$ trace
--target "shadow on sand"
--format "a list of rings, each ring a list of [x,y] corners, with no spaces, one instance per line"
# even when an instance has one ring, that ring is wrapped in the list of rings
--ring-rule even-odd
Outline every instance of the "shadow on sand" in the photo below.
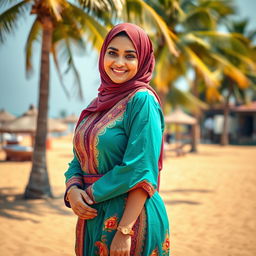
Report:
[[[171,194],[177,194],[177,193],[181,194],[185,196],[186,195],[190,195],[193,193],[211,193],[215,192],[213,190],[201,189],[175,189],[171,190],[160,190],[160,192],[162,195]],[[202,204],[201,202],[190,200],[185,199],[183,200],[177,199],[179,200],[170,200],[166,199],[164,200],[165,204],[174,205],[184,204],[193,205],[198,205]],[[172,196],[172,198],[175,198],[175,196]]]
[[[29,220],[36,223],[39,222],[33,219],[33,215],[42,216],[51,213],[55,213],[63,215],[72,215],[71,211],[68,210],[64,205],[63,199],[63,195],[59,195],[54,197],[53,199],[49,198],[48,199],[26,200],[24,199],[23,194],[19,194],[15,193],[16,189],[15,187],[5,187],[0,189],[0,217],[19,220]],[[22,214],[22,217],[20,213],[27,213],[26,215]]]

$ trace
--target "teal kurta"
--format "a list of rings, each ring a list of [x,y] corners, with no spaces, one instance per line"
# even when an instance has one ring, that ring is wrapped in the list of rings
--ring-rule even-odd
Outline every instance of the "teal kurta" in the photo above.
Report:
[[[119,221],[122,217],[128,192],[136,188],[143,188],[148,194],[148,198],[142,211],[133,228],[135,234],[132,238],[131,255],[145,256],[156,255],[169,255],[169,228],[168,219],[163,202],[157,190],[158,172],[158,161],[160,155],[164,122],[162,111],[155,97],[150,91],[145,89],[131,94],[119,102],[104,115],[96,124],[90,132],[90,150],[86,149],[84,143],[84,132],[93,122],[98,117],[99,113],[93,113],[80,123],[74,136],[74,158],[65,174],[67,189],[72,185],[76,185],[84,189],[92,183],[92,195],[95,202],[93,206],[98,212],[98,216],[91,220],[78,220],[77,230],[76,253],[81,256],[91,256],[96,255],[105,256],[109,255],[109,249]],[[69,206],[67,200],[65,205]]]

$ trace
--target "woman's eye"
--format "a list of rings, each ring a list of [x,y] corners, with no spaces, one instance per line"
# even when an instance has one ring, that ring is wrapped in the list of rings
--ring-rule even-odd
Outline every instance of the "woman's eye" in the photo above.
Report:
[[[132,59],[136,58],[136,56],[132,54],[129,54],[127,55],[126,56],[127,59]]]
[[[117,53],[113,51],[109,51],[108,54],[112,56],[115,56],[116,54]]]

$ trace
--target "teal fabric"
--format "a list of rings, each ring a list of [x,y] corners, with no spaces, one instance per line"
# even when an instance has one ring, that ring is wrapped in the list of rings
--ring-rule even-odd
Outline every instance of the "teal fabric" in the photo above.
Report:
[[[98,136],[97,150],[98,154],[97,158],[98,162],[98,174],[105,174],[92,185],[93,196],[96,203],[94,206],[98,211],[98,216],[92,220],[86,221],[85,248],[85,255],[107,255],[113,237],[115,233],[115,229],[106,229],[106,224],[110,219],[119,222],[123,213],[128,192],[134,188],[141,187],[147,191],[149,195],[144,207],[146,215],[146,222],[144,236],[140,256],[159,255],[169,255],[169,227],[167,214],[162,200],[159,194],[156,190],[158,177],[158,161],[160,153],[164,126],[164,121],[162,112],[160,107],[154,96],[148,91],[139,91],[128,101],[125,111],[122,116],[110,123]],[[86,170],[82,170],[78,159],[75,155],[65,174],[67,183],[73,176],[86,175]],[[103,248],[100,254],[99,244],[106,247],[104,252]]]

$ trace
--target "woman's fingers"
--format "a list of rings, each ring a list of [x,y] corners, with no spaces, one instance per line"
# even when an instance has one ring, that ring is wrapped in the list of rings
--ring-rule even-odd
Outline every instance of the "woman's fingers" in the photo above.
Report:
[[[97,210],[93,208],[88,205],[84,198],[89,201],[89,196],[83,190],[77,189],[73,189],[70,193],[69,199],[71,206],[71,207],[75,214],[81,218],[86,219],[91,219],[96,217],[97,215]]]
[[[85,191],[82,191],[81,194],[86,203],[91,204],[93,204],[93,202],[89,196]]]
[[[78,208],[80,207],[74,209],[75,214],[79,216],[80,218],[87,219],[91,219],[96,217],[97,215],[97,214],[89,212],[88,212],[82,208]]]
[[[82,201],[83,202],[78,202],[77,207],[78,207],[87,212],[94,213],[98,214],[97,213],[97,210],[89,206],[84,202]]]
[[[78,202],[74,208],[74,211],[79,217],[84,218],[93,218],[97,216],[97,210],[89,206],[84,202],[81,199],[81,202]]]

